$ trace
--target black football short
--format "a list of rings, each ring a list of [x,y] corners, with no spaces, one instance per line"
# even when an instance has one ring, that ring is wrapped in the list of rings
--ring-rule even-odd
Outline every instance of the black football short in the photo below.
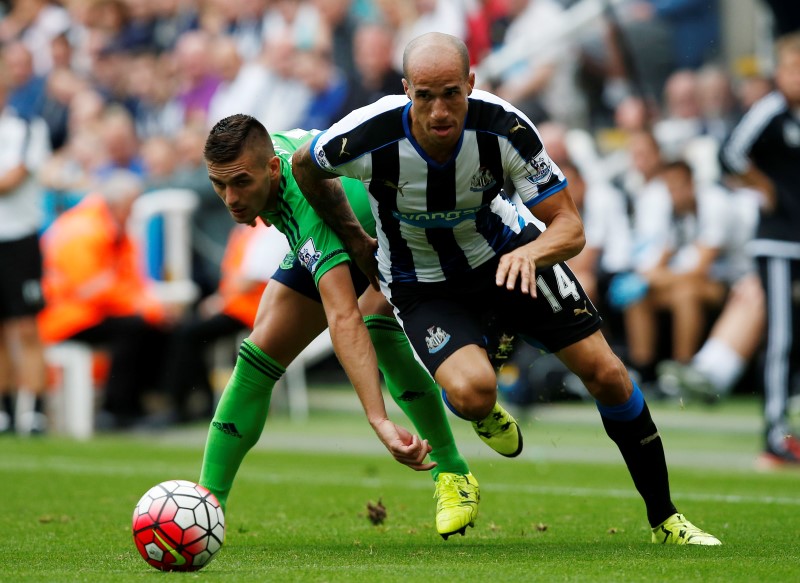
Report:
[[[397,317],[417,354],[432,375],[450,355],[462,347],[473,343],[486,348],[496,345],[498,336],[505,334],[519,336],[532,345],[550,352],[557,352],[594,333],[601,325],[601,318],[579,283],[565,263],[537,270],[537,297],[533,298],[519,290],[509,291],[494,284],[498,258],[473,270],[463,280],[431,283],[393,283],[389,285],[390,301],[395,307]],[[519,241],[520,246],[536,237],[536,233],[530,232]]]
[[[41,283],[42,273],[42,259],[38,235],[32,235],[18,240],[0,242],[0,321],[26,316],[35,315],[44,307]]]
[[[321,302],[321,297],[315,283],[314,278],[307,268],[301,263],[293,253],[289,253],[270,279],[279,281],[291,289],[317,302]],[[370,286],[367,277],[351,262],[349,263],[353,284],[358,297]]]

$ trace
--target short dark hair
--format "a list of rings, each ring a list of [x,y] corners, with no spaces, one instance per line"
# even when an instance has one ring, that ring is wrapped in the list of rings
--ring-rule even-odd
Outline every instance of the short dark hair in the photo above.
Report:
[[[207,162],[216,164],[227,163],[237,159],[246,150],[251,149],[262,150],[267,158],[275,154],[270,135],[262,123],[252,116],[241,114],[235,114],[221,120],[215,124],[209,133],[204,148],[204,157]]]

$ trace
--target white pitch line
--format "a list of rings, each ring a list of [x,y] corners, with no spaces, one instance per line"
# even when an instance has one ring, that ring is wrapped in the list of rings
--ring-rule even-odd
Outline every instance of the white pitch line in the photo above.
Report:
[[[56,471],[63,474],[84,475],[139,476],[146,474],[162,475],[169,480],[184,471],[183,466],[197,472],[195,464],[149,463],[146,467],[106,463],[101,465],[89,464],[76,464],[60,457],[49,458],[39,458],[35,461],[25,458],[0,460],[0,469],[11,471],[48,472]],[[494,491],[521,494],[564,496],[576,498],[597,497],[620,499],[640,498],[632,485],[630,489],[616,489],[573,487],[555,487],[524,484],[493,482],[482,478],[481,482],[483,491]],[[800,497],[770,496],[728,495],[694,492],[673,492],[673,498],[679,501],[716,502],[735,504],[755,504],[793,506],[800,506]],[[398,486],[416,490],[431,489],[431,483],[428,479],[364,478],[337,478],[314,476],[315,483],[338,487],[356,487],[379,488],[385,485]],[[277,475],[251,468],[243,468],[238,479],[270,484],[295,484],[298,476]]]

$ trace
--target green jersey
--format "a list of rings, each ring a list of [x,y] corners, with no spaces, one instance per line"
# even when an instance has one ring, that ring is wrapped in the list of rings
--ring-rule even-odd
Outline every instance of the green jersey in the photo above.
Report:
[[[260,213],[262,218],[272,224],[286,236],[292,250],[299,260],[311,273],[317,286],[323,274],[338,264],[351,260],[339,237],[317,214],[303,195],[296,183],[291,170],[291,157],[293,152],[315,136],[317,132],[296,129],[286,132],[276,132],[271,135],[276,154],[281,161],[281,176],[276,210]],[[371,236],[375,236],[376,229],[366,190],[361,181],[349,178],[340,178],[349,202],[362,226]]]

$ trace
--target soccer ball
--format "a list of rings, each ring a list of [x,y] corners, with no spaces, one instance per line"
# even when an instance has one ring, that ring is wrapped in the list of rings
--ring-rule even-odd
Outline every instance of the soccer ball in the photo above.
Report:
[[[134,541],[139,552],[146,562],[161,571],[196,571],[208,564],[220,549],[224,540],[225,525],[222,509],[216,497],[205,488],[193,482],[184,480],[169,480],[156,485],[146,492],[138,502],[133,512],[132,528]]]

